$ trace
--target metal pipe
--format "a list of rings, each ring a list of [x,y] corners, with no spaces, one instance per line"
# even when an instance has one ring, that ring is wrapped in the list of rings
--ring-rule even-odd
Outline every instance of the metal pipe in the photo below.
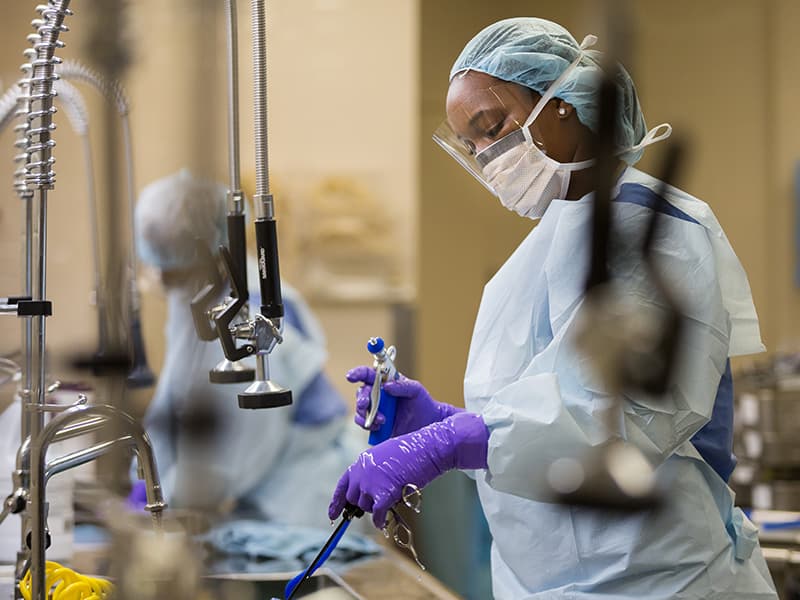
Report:
[[[44,414],[33,409],[37,405],[43,405],[45,401],[46,387],[45,383],[46,320],[44,316],[30,317],[32,324],[32,374],[31,397],[28,407],[30,422],[30,436],[34,439],[39,435],[44,423]],[[34,269],[32,297],[33,301],[41,301],[46,299],[46,263],[47,241],[47,190],[40,189],[35,192],[33,205],[34,219],[34,240],[32,257]]]
[[[33,277],[32,259],[33,255],[33,206],[30,198],[21,198],[25,206],[25,226],[23,286],[25,297],[32,297]],[[32,383],[32,351],[33,325],[31,319],[22,319],[24,361],[23,365],[22,384],[23,395],[29,396]],[[26,427],[24,432],[26,437],[30,434],[29,428]]]
[[[153,513],[159,513],[167,506],[164,501],[151,444],[141,425],[131,417],[117,408],[106,405],[75,406],[54,417],[43,429],[41,433],[31,444],[30,524],[31,532],[31,545],[30,568],[32,580],[32,597],[36,600],[46,600],[46,590],[44,586],[46,513],[45,497],[46,477],[46,455],[50,446],[55,440],[59,431],[79,421],[92,417],[103,416],[109,422],[132,437],[136,447],[139,465],[147,484],[147,495],[148,503],[145,508]],[[105,447],[106,453],[115,448],[115,444]]]
[[[132,435],[125,435],[116,439],[96,443],[90,447],[82,450],[72,452],[56,459],[49,461],[46,466],[44,476],[45,484],[49,481],[51,477],[57,474],[76,467],[81,466],[98,458],[113,450],[117,446],[121,446],[128,447],[135,446],[135,441]]]
[[[129,115],[126,104],[126,109],[120,113],[126,170],[127,205],[130,228],[129,243],[129,255],[130,283],[131,287],[130,292],[131,308],[132,314],[139,314],[139,296],[136,281],[136,274],[138,265],[135,248],[134,223],[135,199],[135,188],[133,164],[132,138]]]
[[[56,443],[100,430],[105,424],[108,419],[104,416],[94,416],[82,421],[72,423],[64,427],[55,434],[53,443]],[[29,471],[30,467],[31,438],[29,437],[23,440],[17,453],[16,462],[16,467],[17,471],[25,472]]]
[[[33,295],[33,212],[32,193],[27,188],[24,165],[28,159],[27,152],[20,151],[14,159],[20,166],[15,172],[14,189],[24,205],[23,278],[23,293],[27,298]],[[31,396],[33,365],[33,319],[25,318],[21,322],[23,354],[22,376],[19,394],[21,406],[20,439],[24,440],[30,438],[31,428],[31,417],[28,408],[31,402]],[[14,145],[21,145],[21,151],[27,144],[27,131],[30,127],[27,116],[30,111],[30,98],[32,66],[29,62],[21,66],[24,75],[19,83],[20,91],[17,101],[17,116],[23,116],[22,122],[15,127],[18,137]],[[25,518],[23,514],[20,548],[25,549]],[[35,54],[33,48],[27,48],[24,53],[31,61]]]
[[[68,12],[69,0],[50,0],[49,4],[36,7],[43,18],[32,21],[39,34],[31,38],[36,56],[31,60],[32,70],[30,85],[28,121],[25,170],[25,184],[35,189],[33,210],[34,242],[32,250],[33,282],[32,297],[35,302],[46,299],[47,203],[47,191],[54,187],[55,175],[52,169],[52,147],[56,144],[51,138],[51,132],[55,127],[52,122],[55,72],[53,67],[58,60],[55,56],[56,49],[64,45],[59,40],[60,33],[68,29],[63,23]],[[45,401],[45,359],[46,325],[44,316],[32,317],[32,376],[30,401],[24,409],[30,410],[37,404],[42,405]],[[44,585],[44,526],[33,532],[31,543],[31,556],[36,559],[33,580],[32,595],[35,600],[46,600],[46,592]],[[35,530],[37,519],[44,523],[44,486],[38,487],[38,480],[31,491],[39,500],[31,505],[30,520]],[[44,413],[39,411],[28,414],[30,439],[37,440],[44,429]]]
[[[240,166],[239,119],[238,30],[236,0],[225,0],[224,4],[226,16],[227,34],[227,47],[228,69],[227,75],[228,97],[228,139],[229,161],[229,173],[231,197],[229,201],[229,212],[233,214],[243,214],[244,210],[241,195]]]

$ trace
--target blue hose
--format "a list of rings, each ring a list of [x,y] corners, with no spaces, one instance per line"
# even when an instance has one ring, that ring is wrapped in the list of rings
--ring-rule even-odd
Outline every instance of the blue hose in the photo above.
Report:
[[[314,563],[307,569],[302,571],[296,576],[288,582],[285,588],[285,598],[289,598],[296,588],[306,576],[311,577],[319,567],[327,561],[333,551],[337,546],[350,524],[351,520],[349,518],[343,525],[332,541],[325,553]]]

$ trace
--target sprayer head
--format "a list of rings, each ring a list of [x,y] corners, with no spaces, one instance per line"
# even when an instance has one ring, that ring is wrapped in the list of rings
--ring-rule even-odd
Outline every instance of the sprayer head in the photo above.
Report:
[[[238,395],[239,408],[254,409],[275,408],[292,405],[292,391],[270,380],[268,357],[266,353],[258,353],[256,357],[256,380],[243,392]]]
[[[224,358],[215,368],[209,371],[209,382],[217,384],[225,384],[249,382],[254,380],[255,376],[255,370],[244,365],[239,362],[234,362]]]
[[[286,389],[270,380],[256,380],[246,390],[238,395],[238,399],[239,407],[245,409],[255,409],[276,408],[284,406],[288,406],[292,404],[292,394],[291,390]]]

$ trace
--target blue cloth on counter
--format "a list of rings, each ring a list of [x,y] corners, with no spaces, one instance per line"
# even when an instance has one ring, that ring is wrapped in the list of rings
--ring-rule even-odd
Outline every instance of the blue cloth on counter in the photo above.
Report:
[[[299,560],[305,563],[314,559],[333,531],[254,520],[236,520],[220,524],[199,538],[209,550],[226,555],[242,556],[255,560],[278,560],[282,561]],[[340,562],[346,562],[370,555],[380,554],[381,550],[377,543],[370,539],[349,530],[334,551],[331,558]]]

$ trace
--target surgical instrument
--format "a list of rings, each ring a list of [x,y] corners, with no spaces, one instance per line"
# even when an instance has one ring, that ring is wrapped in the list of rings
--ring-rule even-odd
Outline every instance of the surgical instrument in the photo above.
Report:
[[[425,572],[426,568],[420,561],[413,541],[413,534],[411,528],[398,512],[395,508],[391,508],[388,514],[390,518],[383,530],[384,536],[388,539],[391,537],[397,546],[409,551],[412,557],[420,568]],[[421,510],[422,492],[415,484],[407,484],[403,487],[402,496],[402,503],[416,513],[419,514]]]

